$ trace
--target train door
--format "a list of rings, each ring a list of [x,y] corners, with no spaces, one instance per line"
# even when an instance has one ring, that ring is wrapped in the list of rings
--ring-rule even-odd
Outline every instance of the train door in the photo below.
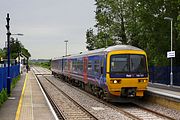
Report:
[[[83,57],[83,75],[84,83],[87,83],[88,82],[87,77],[87,70],[88,58],[87,57]]]
[[[72,64],[72,60],[70,59],[68,59],[68,75],[69,79],[71,76]]]

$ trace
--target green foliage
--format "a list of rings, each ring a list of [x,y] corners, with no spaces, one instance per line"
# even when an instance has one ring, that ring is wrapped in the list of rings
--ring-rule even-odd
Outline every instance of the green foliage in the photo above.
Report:
[[[8,90],[4,89],[0,92],[0,107],[8,98],[7,91]],[[11,85],[11,90],[15,87],[16,83],[20,80],[20,74],[18,77],[14,78],[13,79]]]
[[[45,68],[50,69],[50,66],[51,62],[50,61],[48,62],[32,62],[29,64],[33,65],[38,66]]]
[[[16,84],[20,79],[20,75],[18,76],[17,77],[12,79],[11,86],[11,91],[14,87],[15,89]]]
[[[27,49],[26,48],[22,48],[21,53],[22,51],[22,54],[26,56],[28,58],[32,57],[31,56],[31,55]]]
[[[10,49],[11,55],[10,53],[12,59],[13,58],[14,59],[18,57],[21,52],[21,48],[23,48],[22,43],[21,45],[20,41],[17,40],[19,39],[14,40],[14,38],[11,38],[10,45]]]
[[[170,20],[164,20],[164,17],[169,17],[173,18],[173,48],[176,52],[176,57],[174,61],[174,65],[180,65],[180,61],[178,61],[180,58],[180,48],[177,46],[180,46],[180,14],[179,16],[180,10],[180,0],[95,0],[96,10],[96,18],[95,16],[97,22],[95,26],[97,33],[95,34],[93,29],[88,29],[86,33],[87,43],[87,48],[88,50],[104,47],[106,46],[106,40],[107,42],[107,46],[118,44],[129,44],[143,49],[147,52],[149,60],[150,65],[157,65],[161,66],[170,64],[169,60],[166,57],[166,52],[170,50]]]
[[[96,40],[95,42],[95,37],[93,32],[93,28],[92,30],[91,28],[87,30],[86,35],[87,43],[86,41],[87,45],[86,48],[89,50],[94,50],[95,48],[94,43],[95,45]]]
[[[123,13],[123,11],[125,7],[124,2],[125,4],[125,0],[121,0],[121,2],[119,2],[116,0],[96,0],[96,6],[97,4],[96,13],[96,18],[97,22],[95,26],[98,30],[97,37],[97,39],[102,39],[99,41],[103,44],[102,47],[105,46],[106,46],[105,43],[106,39],[108,42],[107,46],[108,46],[121,43],[126,44],[127,44],[127,37],[125,29],[125,23],[124,19],[125,17]]]
[[[8,90],[4,89],[0,92],[0,106],[6,101],[8,97],[7,95],[7,91]]]
[[[0,59],[1,57],[4,58],[5,57],[5,53],[4,50],[0,49]]]
[[[15,40],[14,38],[11,38],[10,43],[10,53],[11,57],[10,55],[11,59],[16,59],[20,54],[20,53],[24,55],[28,58],[32,56],[31,55],[27,49],[25,48],[24,47],[18,39]],[[3,51],[4,55],[3,58],[7,58],[7,48],[4,48]]]

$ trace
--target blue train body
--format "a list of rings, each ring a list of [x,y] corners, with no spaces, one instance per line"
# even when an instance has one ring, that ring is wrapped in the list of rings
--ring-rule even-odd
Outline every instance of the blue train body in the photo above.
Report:
[[[144,51],[138,48],[132,46],[126,45],[118,45],[107,48],[104,48],[83,53],[75,55],[62,57],[61,58],[53,59],[51,65],[52,74],[60,76],[64,78],[68,78],[68,81],[74,82],[83,88],[87,85],[90,91],[99,97],[103,98],[107,98],[110,96],[114,96],[111,98],[119,99],[120,96],[131,97],[139,96],[143,96],[143,93],[146,88],[149,78],[147,64],[147,57]],[[123,73],[122,69],[125,66],[127,70]],[[119,71],[113,72],[114,69]],[[135,69],[139,69],[135,71],[131,71]]]

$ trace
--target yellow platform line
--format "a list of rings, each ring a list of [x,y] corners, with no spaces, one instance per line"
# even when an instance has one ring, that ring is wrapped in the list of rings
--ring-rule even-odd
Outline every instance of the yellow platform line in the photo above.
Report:
[[[28,78],[28,73],[26,73],[26,77],[25,80],[22,91],[19,102],[18,107],[16,112],[16,116],[15,120],[19,120],[21,109],[22,105],[22,101],[24,94],[24,93],[26,86],[26,82]]]

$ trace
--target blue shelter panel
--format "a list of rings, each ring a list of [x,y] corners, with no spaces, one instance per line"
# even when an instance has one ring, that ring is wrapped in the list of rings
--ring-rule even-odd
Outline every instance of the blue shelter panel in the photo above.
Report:
[[[0,68],[0,93],[3,88],[3,78],[4,80],[3,75],[3,68]]]
[[[3,84],[3,88],[7,88],[7,74],[8,68],[6,66],[3,71],[3,75],[4,79]]]
[[[7,67],[4,67],[0,68],[0,92],[3,88],[7,88],[7,79],[8,75],[7,77],[8,68]],[[16,66],[11,66],[10,69],[10,76],[12,79],[11,80],[16,77],[20,74],[20,65],[14,65]]]

